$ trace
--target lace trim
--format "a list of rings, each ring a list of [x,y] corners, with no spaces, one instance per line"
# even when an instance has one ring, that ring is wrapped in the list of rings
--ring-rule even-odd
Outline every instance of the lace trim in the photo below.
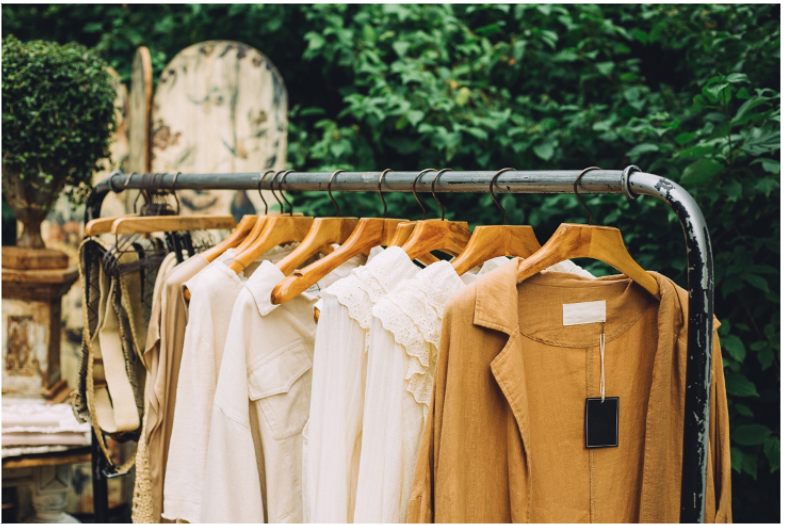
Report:
[[[426,417],[431,395],[442,320],[445,306],[450,297],[465,286],[446,261],[442,268],[436,263],[398,287],[395,292],[384,297],[373,309],[373,315],[381,321],[383,327],[393,335],[397,344],[403,347],[408,356],[407,369],[405,376],[406,390],[412,394],[416,402],[422,406],[424,419]]]
[[[350,317],[358,322],[366,332],[366,342],[372,317],[371,309],[381,298],[391,291],[401,278],[407,275],[406,270],[410,271],[416,268],[401,249],[390,248],[376,256],[371,263],[353,269],[350,275],[334,283],[322,292],[331,295],[349,310]]]

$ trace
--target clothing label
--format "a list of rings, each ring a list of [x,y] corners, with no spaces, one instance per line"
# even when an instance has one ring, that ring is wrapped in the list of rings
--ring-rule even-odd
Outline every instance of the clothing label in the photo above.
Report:
[[[587,398],[585,408],[585,444],[586,448],[597,448],[618,447],[619,409],[619,397],[605,397],[604,401],[600,398]]]
[[[563,326],[567,326],[583,324],[597,323],[606,321],[606,301],[594,301],[568,304],[563,304]]]

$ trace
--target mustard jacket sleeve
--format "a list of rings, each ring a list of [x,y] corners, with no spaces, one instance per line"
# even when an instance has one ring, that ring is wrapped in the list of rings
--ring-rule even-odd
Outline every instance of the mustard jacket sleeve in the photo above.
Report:
[[[713,351],[710,416],[711,426],[709,436],[709,468],[707,474],[710,481],[707,485],[707,490],[711,489],[713,484],[713,494],[707,494],[706,520],[718,523],[732,523],[731,496],[731,464],[729,418],[728,407],[720,342],[716,329],[720,324],[715,320]]]
[[[434,523],[435,484],[436,464],[438,460],[439,445],[441,437],[443,410],[446,387],[446,378],[450,341],[450,331],[452,323],[452,309],[448,307],[445,311],[442,325],[439,349],[434,377],[434,385],[427,419],[419,451],[414,477],[412,496],[409,502],[407,514],[407,523]]]

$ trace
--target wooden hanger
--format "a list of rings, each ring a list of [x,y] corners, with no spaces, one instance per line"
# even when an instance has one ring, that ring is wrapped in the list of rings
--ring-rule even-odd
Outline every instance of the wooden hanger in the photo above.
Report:
[[[325,247],[331,247],[333,243],[343,244],[357,226],[358,219],[353,217],[340,217],[340,209],[331,192],[331,184],[336,175],[346,170],[338,170],[333,173],[328,182],[328,194],[336,210],[336,217],[326,218],[316,218],[306,236],[301,243],[294,251],[279,261],[276,265],[284,275],[288,275]]]
[[[261,186],[266,177],[276,170],[269,170],[261,174],[259,181],[257,190],[265,208],[264,214],[260,216],[248,215],[243,217],[240,223],[230,236],[220,243],[202,254],[210,263],[227,250],[232,247],[236,248],[237,253],[241,253],[258,237],[259,233],[263,230],[269,210],[268,204],[261,190]]]
[[[309,288],[332,271],[353,257],[365,253],[377,246],[388,246],[394,235],[396,225],[405,219],[361,218],[358,222],[356,228],[341,246],[327,256],[316,261],[305,268],[296,271],[291,275],[282,280],[274,289],[271,295],[272,304],[281,304],[290,300]]]
[[[411,221],[409,222],[403,222],[398,224],[393,238],[388,247],[396,246],[399,247],[403,246],[413,232],[419,221]],[[416,258],[417,260],[426,265],[429,265],[439,261],[440,259],[430,253],[425,253]]]
[[[271,303],[276,304],[282,304],[297,296],[354,256],[364,253],[377,246],[389,246],[395,235],[397,225],[406,220],[387,218],[387,207],[381,191],[381,185],[384,175],[391,170],[387,169],[382,172],[379,182],[379,193],[384,206],[384,218],[361,218],[354,230],[340,247],[328,255],[316,261],[305,268],[297,270],[291,275],[283,279],[273,290],[271,294]]]
[[[138,217],[138,214],[128,214],[128,215],[91,219],[85,226],[84,236],[96,236],[111,232],[114,221],[120,218],[125,218]]]
[[[245,215],[238,224],[231,234],[222,241],[214,246],[204,251],[201,255],[209,262],[214,260],[228,249],[236,246],[242,242],[248,235],[257,221],[257,216],[251,215]]]
[[[450,169],[443,169],[436,174],[431,183],[431,194],[441,210],[441,219],[418,221],[411,235],[402,247],[411,259],[416,259],[425,254],[436,250],[455,255],[460,254],[470,239],[471,235],[467,222],[461,221],[444,221],[444,209],[435,194],[435,182],[441,174]],[[413,188],[416,184],[421,172],[414,180]]]
[[[496,173],[491,181],[489,191],[493,201],[502,213],[502,225],[488,226],[477,226],[464,250],[458,257],[450,262],[458,275],[463,275],[468,271],[495,257],[529,257],[541,247],[531,226],[514,226],[506,225],[506,211],[497,199],[493,192],[493,187],[500,174],[506,171],[514,170],[514,168],[504,168]]]
[[[657,280],[637,263],[628,252],[620,231],[616,228],[591,225],[592,214],[578,194],[578,184],[581,178],[586,172],[601,168],[591,167],[582,171],[576,179],[574,187],[576,196],[581,204],[589,213],[589,225],[569,224],[562,224],[540,250],[528,258],[518,263],[518,283],[557,263],[574,258],[592,258],[606,263],[629,277],[659,300],[659,286]]]
[[[125,234],[164,232],[211,229],[232,229],[238,224],[232,215],[190,215],[184,216],[172,215],[170,216],[137,216],[116,218],[112,224],[111,233],[118,235]]]
[[[229,265],[232,270],[238,274],[271,249],[279,245],[303,240],[314,222],[313,217],[293,216],[291,205],[281,191],[284,199],[290,207],[289,215],[276,215],[266,216],[264,228],[245,250],[236,254]],[[279,190],[280,191],[287,175],[291,170],[284,172]],[[274,184],[279,172],[273,177],[272,184]]]
[[[263,174],[260,180],[259,192],[265,207],[265,214],[259,215],[252,229],[242,241],[235,248],[236,256],[247,250],[265,229],[268,217],[281,214],[281,210],[283,210],[283,204],[277,196],[274,190],[271,189],[271,193],[278,203],[280,211],[271,213],[269,211],[267,203],[261,192],[261,183],[269,173],[273,173],[275,170],[269,170]],[[302,213],[294,213],[290,211],[289,216],[302,216]],[[282,172],[278,172],[274,177],[273,182],[277,176]]]

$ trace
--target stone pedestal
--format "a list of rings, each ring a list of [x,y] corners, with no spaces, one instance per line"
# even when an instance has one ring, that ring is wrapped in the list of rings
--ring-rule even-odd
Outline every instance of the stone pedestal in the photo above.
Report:
[[[60,357],[61,325],[61,299],[78,278],[77,268],[38,270],[19,270],[2,267],[2,355],[3,359],[2,394],[29,397],[43,396],[47,399],[58,400],[68,395],[67,383],[61,378]]]
[[[71,488],[71,483],[73,475],[72,465],[60,465],[56,466],[44,466],[33,469],[32,504],[36,514],[25,522],[30,523],[79,523],[76,519],[65,513],[67,502],[67,496]]]

